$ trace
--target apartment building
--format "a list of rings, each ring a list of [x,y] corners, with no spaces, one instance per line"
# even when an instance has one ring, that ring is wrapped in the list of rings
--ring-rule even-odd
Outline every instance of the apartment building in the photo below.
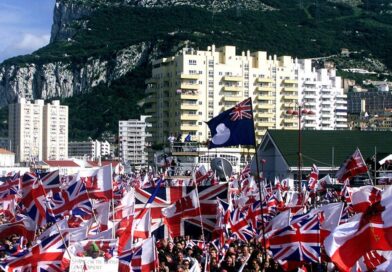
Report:
[[[43,115],[43,124],[44,128],[43,133],[43,156],[45,160],[63,160],[68,157],[68,106],[60,105],[60,101],[56,100],[44,106]]]
[[[248,97],[252,97],[257,141],[264,135],[267,129],[298,129],[298,116],[288,115],[287,112],[294,109],[303,104],[311,109],[314,115],[301,118],[301,123],[308,129],[331,129],[344,128],[347,122],[344,118],[346,105],[345,96],[340,86],[342,80],[335,75],[334,71],[324,69],[317,71],[312,67],[311,60],[298,60],[289,56],[268,56],[266,52],[259,51],[252,53],[248,51],[237,56],[235,46],[225,46],[221,48],[217,48],[213,45],[205,51],[201,51],[185,48],[175,56],[160,59],[153,62],[152,77],[146,81],[147,85],[146,113],[152,115],[151,122],[152,142],[157,143],[165,143],[169,135],[192,135],[192,140],[205,143],[209,137],[209,131],[205,122]],[[341,115],[337,118],[337,109],[341,110]]]
[[[90,138],[86,141],[75,141],[69,142],[69,154],[68,152],[69,157],[80,159],[85,159],[94,161],[106,156],[110,156],[110,143],[106,141],[102,141],[94,140]]]
[[[40,161],[44,159],[57,160],[65,159],[68,154],[68,107],[59,105],[59,101],[54,101],[46,106],[43,100],[36,100],[33,102],[28,101],[24,98],[19,98],[18,103],[9,105],[9,121],[8,126],[10,146],[15,155],[15,162],[27,162]]]
[[[141,115],[140,120],[134,119],[119,121],[119,154],[122,161],[133,166],[137,168],[147,166],[148,162],[148,157],[147,148],[149,145],[149,143],[146,139],[152,136],[147,132],[147,128],[151,127],[149,120],[151,116],[147,116]]]

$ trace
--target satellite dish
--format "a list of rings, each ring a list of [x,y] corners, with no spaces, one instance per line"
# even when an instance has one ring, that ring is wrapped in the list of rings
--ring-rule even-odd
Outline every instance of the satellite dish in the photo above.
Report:
[[[219,178],[220,181],[227,181],[227,177],[229,177],[232,175],[233,169],[233,168],[230,162],[227,160],[223,158],[214,158],[210,163],[211,168],[216,174]]]

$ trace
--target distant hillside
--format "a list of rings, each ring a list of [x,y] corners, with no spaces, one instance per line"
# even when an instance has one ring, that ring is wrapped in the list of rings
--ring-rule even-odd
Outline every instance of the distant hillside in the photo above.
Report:
[[[141,1],[108,1],[68,0],[58,2],[56,23],[67,21],[64,29],[56,29],[55,33],[63,33],[56,39],[52,39],[52,43],[30,55],[10,59],[0,64],[0,105],[5,105],[14,100],[17,95],[39,98],[52,99],[58,97],[62,98],[62,103],[70,105],[70,139],[82,139],[88,136],[97,137],[105,131],[117,132],[118,120],[138,117],[144,110],[135,104],[144,97],[144,81],[151,73],[150,61],[154,58],[175,54],[181,47],[188,46],[203,49],[212,44],[220,45],[235,45],[240,50],[264,50],[271,54],[290,55],[300,58],[317,57],[335,55],[344,47],[352,51],[363,51],[365,55],[370,55],[382,63],[387,71],[392,69],[392,7],[385,5],[385,1],[379,0],[364,1],[312,0],[284,1],[275,0],[251,1],[223,1],[227,6],[207,8],[214,1],[202,0],[194,1],[199,5],[187,6],[185,1],[142,1],[151,5],[140,6]],[[152,3],[171,3],[171,5],[156,5]]]

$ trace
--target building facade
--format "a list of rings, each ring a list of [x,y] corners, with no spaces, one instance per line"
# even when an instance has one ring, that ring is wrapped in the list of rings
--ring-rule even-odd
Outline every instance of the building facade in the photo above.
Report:
[[[39,161],[43,159],[43,116],[44,100],[36,100],[32,103],[23,98],[20,98],[18,103],[10,104],[9,107],[8,132],[12,150],[15,154],[15,162],[24,162]]]
[[[111,144],[106,141],[101,141],[89,139],[90,140],[84,141],[77,141],[69,142],[69,151],[68,155],[73,158],[90,160],[94,161],[106,156],[110,156],[110,145]]]
[[[21,97],[17,103],[9,105],[9,121],[8,126],[10,146],[15,155],[16,162],[27,162],[40,161],[44,159],[66,159],[68,152],[68,107],[59,105],[59,101],[53,101],[51,104],[45,105],[43,100],[37,100],[33,103]]]
[[[65,160],[68,156],[68,106],[60,105],[60,101],[56,100],[50,103],[45,105],[43,111],[43,124],[44,128],[43,133],[43,156],[45,160]]]
[[[248,51],[237,56],[235,46],[225,46],[221,48],[217,48],[213,45],[205,51],[198,51],[191,49],[184,49],[176,56],[160,59],[153,62],[152,78],[146,81],[148,86],[146,90],[146,113],[152,115],[151,124],[152,143],[165,143],[169,135],[191,135],[193,141],[206,142],[209,138],[209,131],[205,122],[216,116],[221,112],[234,106],[248,97],[252,97],[257,141],[262,137],[268,128],[281,129],[298,129],[298,117],[287,115],[287,111],[294,108],[302,103],[316,114],[301,120],[303,126],[309,129],[343,129],[347,127],[346,108],[345,96],[341,87],[341,79],[335,75],[334,70],[323,69],[318,71],[312,68],[311,60],[298,60],[288,56],[268,56],[266,52],[259,51],[252,53]]]
[[[141,115],[140,120],[134,119],[119,121],[119,151],[120,159],[124,162],[132,166],[137,167],[147,166],[148,162],[148,156],[147,149],[149,145],[147,138],[152,136],[147,132],[147,128],[151,126],[149,122],[150,116],[145,116]]]

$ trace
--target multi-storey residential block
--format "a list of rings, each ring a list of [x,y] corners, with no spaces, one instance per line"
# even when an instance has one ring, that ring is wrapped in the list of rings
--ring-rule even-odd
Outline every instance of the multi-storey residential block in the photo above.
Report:
[[[311,108],[315,115],[302,118],[301,123],[308,129],[330,129],[345,128],[347,122],[345,109],[346,105],[340,78],[335,76],[334,70],[321,69],[317,71],[312,68],[311,60],[298,60],[288,56],[268,56],[266,52],[244,52],[237,56],[235,46],[226,46],[217,49],[213,45],[206,51],[198,51],[191,49],[184,49],[176,56],[160,59],[153,62],[152,77],[146,82],[148,86],[146,92],[147,114],[152,114],[151,123],[152,142],[157,143],[166,143],[168,135],[192,135],[192,140],[205,143],[209,137],[209,131],[207,126],[204,122],[248,97],[252,97],[255,123],[256,136],[259,141],[268,129],[298,129],[298,117],[286,114],[288,110],[296,108],[299,104]]]
[[[37,100],[32,103],[21,97],[18,103],[9,105],[9,138],[12,151],[16,154],[15,158],[16,162],[27,162],[36,161],[44,159],[58,160],[65,159],[68,153],[68,107],[59,105],[59,101],[53,101],[51,104],[45,105],[43,100]]]
[[[147,128],[151,126],[149,122],[149,116],[141,116],[140,120],[134,119],[129,120],[119,121],[119,152],[121,160],[131,165],[136,167],[147,166],[148,162],[148,157],[147,148],[149,144],[146,139],[151,136],[146,130]]]
[[[100,158],[111,155],[110,154],[110,145],[107,141],[103,141],[103,142],[97,140],[93,140],[90,138],[89,140],[85,141],[75,141],[69,142],[69,157],[78,158],[78,159],[97,160]]]
[[[43,142],[42,138],[43,134],[43,114],[44,100],[37,100],[33,103],[27,101],[23,98],[20,98],[18,103],[12,104],[9,105],[9,116],[8,131],[12,150],[15,154],[15,162],[28,162],[36,160],[43,160]]]
[[[43,155],[44,159],[49,160],[63,160],[68,157],[68,106],[60,105],[60,101],[56,100],[44,106],[43,115],[43,124],[44,128],[43,133]]]
[[[300,60],[299,62],[300,66],[298,70],[299,103],[303,108],[313,112],[313,115],[304,115],[302,118],[302,124],[305,129],[330,130],[343,130],[347,129],[347,98],[343,91],[341,78],[336,76],[336,69],[321,69],[317,70],[312,67],[311,60]]]

